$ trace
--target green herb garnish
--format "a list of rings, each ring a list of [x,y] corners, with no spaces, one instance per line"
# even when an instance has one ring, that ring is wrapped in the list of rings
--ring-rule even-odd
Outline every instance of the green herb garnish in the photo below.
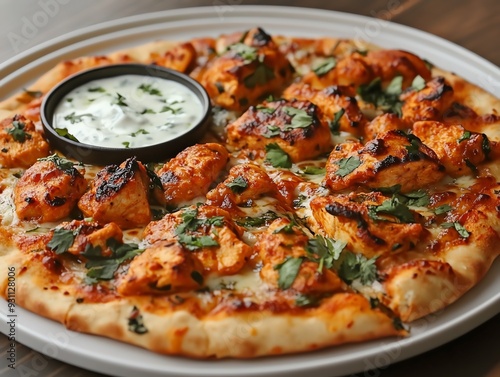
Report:
[[[67,128],[54,128],[54,129],[59,136],[63,137],[76,142],[80,142],[79,141],[75,136],[70,133],[69,132]]]
[[[352,172],[361,165],[361,161],[359,157],[351,156],[347,158],[343,158],[339,160],[334,162],[338,167],[339,167],[335,173],[335,174],[339,176],[344,177]]]
[[[152,84],[141,84],[139,87],[139,89],[151,95],[159,96],[163,96],[162,95],[161,91],[156,88],[154,88]]]
[[[313,69],[314,73],[318,76],[322,76],[326,74],[335,67],[337,62],[335,58],[333,57],[328,57],[317,66]]]
[[[24,122],[18,121],[17,120],[12,122],[12,128],[7,129],[7,133],[11,135],[14,140],[20,143],[24,143],[27,140],[32,138],[32,136],[25,131],[26,124]]]
[[[266,157],[265,161],[269,163],[276,168],[290,168],[292,165],[292,161],[289,155],[284,151],[281,148],[277,143],[271,143],[266,145]]]
[[[239,176],[232,181],[226,184],[226,186],[230,188],[233,192],[237,194],[241,194],[248,186],[248,183],[243,177]]]
[[[301,265],[303,261],[303,258],[294,258],[288,257],[285,261],[275,266],[274,265],[274,270],[278,270],[279,274],[278,283],[278,287],[283,290],[290,288],[295,280],[298,274]]]
[[[64,119],[70,121],[71,124],[79,123],[83,121],[83,117],[90,117],[92,120],[95,119],[93,115],[89,113],[87,113],[76,115],[74,111],[70,114],[65,116]]]

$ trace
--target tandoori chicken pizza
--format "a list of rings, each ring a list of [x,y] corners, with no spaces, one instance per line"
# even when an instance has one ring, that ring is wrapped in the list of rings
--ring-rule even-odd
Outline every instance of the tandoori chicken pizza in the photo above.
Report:
[[[385,337],[411,337],[411,322],[448,306],[478,284],[500,252],[500,100],[462,78],[407,51],[382,49],[359,41],[329,37],[312,39],[270,35],[259,27],[215,38],[203,37],[181,42],[158,41],[103,56],[88,56],[60,63],[21,93],[0,103],[0,213],[1,271],[16,271],[15,304],[58,322],[72,330],[109,337],[161,353],[202,358],[247,358],[309,351],[330,346]],[[68,76],[89,68],[120,63],[142,63],[166,67],[188,74],[205,88],[213,104],[211,126],[203,138],[166,161],[141,161],[133,155],[118,164],[97,167],[74,159],[51,147],[40,128],[40,105],[48,91]],[[108,95],[117,111],[126,114],[132,105],[123,94],[101,87],[88,87],[89,103]],[[95,113],[73,111],[66,116],[71,126],[82,127]],[[137,88],[152,102],[163,93],[158,87],[142,85]],[[161,112],[183,113],[179,101],[163,102]],[[6,299],[12,298],[6,273],[1,275],[1,295]],[[147,135],[152,131],[145,127],[129,136]],[[160,112],[151,106],[141,109],[144,114]],[[79,137],[68,129],[65,136]]]

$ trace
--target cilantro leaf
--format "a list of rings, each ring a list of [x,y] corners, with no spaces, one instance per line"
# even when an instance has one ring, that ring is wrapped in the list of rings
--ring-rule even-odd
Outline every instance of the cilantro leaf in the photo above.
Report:
[[[290,125],[285,126],[285,131],[298,128],[308,128],[313,122],[312,116],[308,114],[305,110],[296,108],[290,106],[286,106],[282,108],[286,114],[292,117]]]
[[[415,90],[415,91],[419,91],[425,88],[426,84],[425,80],[419,75],[417,75],[413,80],[411,86],[411,88]]]
[[[422,190],[418,190],[416,191],[404,194],[399,195],[404,197],[403,202],[405,201],[408,206],[424,207],[426,206],[430,203],[430,199],[426,191]]]
[[[257,86],[264,85],[275,77],[274,71],[269,67],[260,61],[254,72],[250,74],[243,79],[244,85],[248,88],[252,89]]]
[[[450,204],[446,204],[439,206],[434,209],[434,213],[437,215],[443,214],[448,212],[452,210],[453,209]]]
[[[72,113],[65,116],[64,119],[70,121],[71,124],[79,123],[83,121],[83,117],[90,117],[93,121],[94,117],[92,114],[88,113],[86,113],[77,115],[75,114],[77,113],[73,112]]]
[[[278,168],[290,168],[292,165],[292,161],[290,157],[286,152],[282,150],[278,144],[274,143],[266,144],[266,159],[265,161],[270,163],[273,167]]]
[[[154,88],[152,84],[141,84],[139,87],[139,89],[153,96],[162,96],[162,94],[160,90],[156,88]]]
[[[334,114],[334,119],[330,122],[329,126],[331,131],[334,135],[338,135],[339,134],[340,126],[340,120],[344,114],[346,109],[342,108]]]
[[[399,220],[400,222],[405,223],[413,223],[415,222],[413,213],[409,209],[397,196],[393,196],[393,197],[384,201],[381,205],[375,206],[373,205],[368,207],[368,213],[369,217],[376,221],[390,221],[385,217],[380,217],[379,214],[392,216]]]
[[[285,261],[275,266],[274,265],[274,270],[278,270],[279,274],[278,287],[283,290],[290,288],[295,280],[298,274],[301,265],[303,261],[303,258],[294,258],[288,257]]]
[[[102,93],[107,91],[102,87],[93,87],[88,89],[89,92],[97,92]]]
[[[338,272],[340,278],[346,282],[349,283],[359,278],[361,282],[361,284],[366,285],[373,283],[377,277],[377,269],[375,263],[377,257],[369,259],[360,254],[355,254],[349,251],[343,253],[343,259]]]
[[[337,62],[335,58],[333,57],[329,57],[323,60],[320,64],[313,68],[314,73],[318,76],[322,76],[326,74],[336,66]]]
[[[55,132],[60,136],[76,142],[80,142],[79,141],[75,136],[70,133],[69,132],[67,128],[54,128]]]
[[[198,249],[206,247],[219,246],[219,244],[216,240],[211,237],[206,235],[198,236],[187,234],[179,234],[178,237],[179,242],[190,251],[198,250]]]
[[[275,212],[271,211],[267,211],[267,212],[258,217],[246,217],[241,221],[237,221],[238,225],[240,225],[246,227],[260,227],[270,223],[271,222],[279,217]]]
[[[111,280],[114,276],[114,274],[120,265],[127,260],[132,259],[143,251],[134,247],[138,246],[134,244],[121,244],[114,252],[112,257],[106,258],[90,259],[85,266],[88,270],[87,275],[91,282],[95,282],[97,280]],[[111,240],[117,241],[113,239],[109,239],[108,242]]]
[[[466,130],[462,135],[457,141],[459,143],[460,143],[466,140],[470,139],[471,135],[471,132]]]
[[[134,305],[132,311],[128,319],[128,330],[135,333],[140,335],[144,334],[148,332],[148,330],[144,324],[142,315],[140,314],[139,309],[135,306]]]
[[[74,163],[61,157],[56,154],[52,155],[46,157],[40,158],[39,157],[38,161],[48,161],[54,163],[57,168],[65,173],[69,175],[74,175],[77,171],[74,166]]]
[[[299,307],[310,307],[315,306],[319,303],[319,299],[316,297],[310,295],[300,294],[296,296],[295,301],[295,305]]]
[[[267,138],[271,138],[280,135],[282,131],[278,126],[272,125],[270,125],[266,128],[268,129],[267,131],[263,136]]]
[[[23,122],[17,120],[12,122],[12,128],[7,129],[7,133],[11,135],[14,140],[20,143],[24,143],[27,139],[31,139],[32,136],[25,131],[25,126],[27,125]]]
[[[72,230],[68,230],[61,228],[55,229],[53,235],[51,239],[47,244],[48,248],[53,251],[57,254],[61,254],[65,252],[70,248],[73,243],[78,232]]]
[[[257,60],[258,55],[257,54],[257,49],[251,46],[249,46],[243,43],[239,42],[240,43],[235,43],[229,46],[228,49],[229,51],[243,59],[245,64],[248,64],[256,60]]]
[[[352,172],[361,165],[361,159],[355,156],[351,156],[347,158],[343,158],[335,162],[334,163],[339,167],[335,174],[339,176],[344,177]]]
[[[128,107],[128,104],[125,102],[126,98],[119,93],[116,93],[116,98],[113,103],[119,106],[126,107]]]
[[[310,165],[308,166],[307,166],[303,169],[302,170],[303,174],[312,175],[318,175],[325,174],[326,170],[324,167],[319,167]]]
[[[292,222],[274,230],[273,233],[274,234],[283,233],[290,234],[294,234],[293,227],[295,224]]]
[[[395,113],[399,116],[401,116],[401,111],[402,103],[399,98],[401,91],[402,76],[396,76],[390,83],[385,91],[382,88],[382,82],[380,77],[378,77],[373,80],[367,85],[361,85],[357,90],[358,95],[366,102],[375,105],[376,107],[389,112]]]
[[[306,249],[309,255],[308,258],[313,261],[318,263],[318,272],[322,274],[323,268],[331,269],[339,258],[346,245],[346,242],[322,236],[323,235],[316,235],[316,237],[312,239],[309,239]]]
[[[230,188],[233,192],[237,194],[241,194],[248,187],[248,183],[243,177],[239,176],[232,181],[226,184],[226,186]]]
[[[462,238],[467,238],[471,235],[470,234],[465,227],[458,222],[446,222],[441,224],[441,227],[446,228],[451,228],[453,227],[459,234]]]

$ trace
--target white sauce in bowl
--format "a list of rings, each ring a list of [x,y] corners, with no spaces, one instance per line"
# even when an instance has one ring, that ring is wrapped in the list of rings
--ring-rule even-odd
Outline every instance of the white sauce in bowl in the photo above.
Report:
[[[171,140],[187,132],[196,126],[204,116],[203,106],[199,98],[189,89],[178,82],[156,77],[129,74],[91,81],[68,93],[61,101],[54,112],[53,127],[59,134],[68,137],[67,132],[81,143],[104,147],[119,148],[136,148],[157,144]]]

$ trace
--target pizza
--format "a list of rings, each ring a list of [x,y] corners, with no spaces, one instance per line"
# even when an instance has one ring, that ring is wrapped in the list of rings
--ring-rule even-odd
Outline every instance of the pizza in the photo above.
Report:
[[[9,288],[8,273],[2,274],[1,295],[7,300],[76,331],[112,338],[164,354],[204,358],[248,358],[310,351],[326,347],[381,338],[411,336],[411,322],[453,304],[484,278],[500,250],[499,150],[500,101],[486,91],[408,51],[384,49],[361,41],[328,37],[314,39],[272,35],[258,27],[214,38],[202,36],[183,42],[158,41],[103,56],[88,56],[60,63],[21,93],[1,102],[0,155],[1,270],[15,274],[15,295]],[[44,95],[64,78],[83,70],[118,63],[145,63],[171,68],[189,75],[203,85],[212,100],[212,125],[204,137],[166,161],[139,161],[134,155],[117,165],[93,166],[72,160],[49,145],[40,129],[40,105]]]

